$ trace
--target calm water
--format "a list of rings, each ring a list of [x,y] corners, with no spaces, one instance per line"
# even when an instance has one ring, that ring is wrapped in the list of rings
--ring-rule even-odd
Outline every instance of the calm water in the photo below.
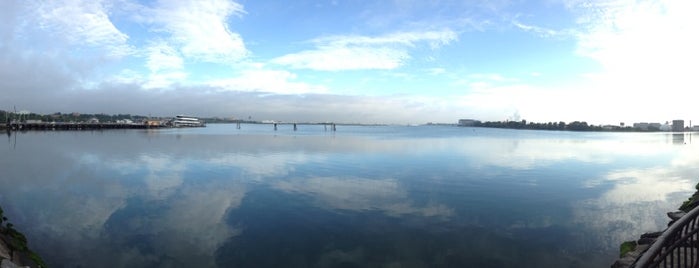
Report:
[[[296,133],[287,125],[274,132],[271,125],[243,125],[239,131],[234,125],[213,125],[198,129],[88,131],[82,132],[27,132],[7,137],[0,145],[0,202],[10,220],[29,237],[30,245],[53,267],[528,267],[608,267],[614,259],[621,241],[637,238],[643,232],[661,230],[667,222],[665,212],[673,210],[691,194],[699,176],[699,143],[689,134],[645,133],[595,133],[524,131],[434,126],[410,127],[373,127],[339,126],[337,133],[325,132],[322,126],[300,126]]]

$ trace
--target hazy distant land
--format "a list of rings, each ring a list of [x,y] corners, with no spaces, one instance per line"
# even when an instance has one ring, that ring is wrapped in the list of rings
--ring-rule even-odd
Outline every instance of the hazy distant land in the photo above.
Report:
[[[570,131],[602,131],[625,132],[651,132],[668,131],[661,128],[653,126],[641,128],[637,126],[597,125],[589,124],[585,121],[575,121],[567,123],[562,121],[556,122],[527,122],[527,120],[483,121],[468,119],[461,119],[454,123],[427,123],[424,125],[446,125],[468,127],[501,128],[510,129],[547,130]],[[62,113],[58,112],[50,114],[46,114],[14,112],[0,110],[0,120],[4,120],[5,124],[0,124],[1,129],[11,122],[90,122],[111,123],[125,120],[129,120],[135,123],[143,122],[147,120],[165,120],[170,119],[173,117],[152,116],[125,114],[115,114],[111,115],[102,113],[97,114],[73,113]],[[246,118],[226,117],[202,117],[201,119],[206,123],[241,123],[254,124],[277,123],[319,124],[332,123],[343,125],[388,125],[386,124],[366,124],[354,122],[290,122],[271,120],[255,120],[250,117]],[[674,131],[691,131],[692,127],[684,127],[682,124],[681,130],[674,129]]]

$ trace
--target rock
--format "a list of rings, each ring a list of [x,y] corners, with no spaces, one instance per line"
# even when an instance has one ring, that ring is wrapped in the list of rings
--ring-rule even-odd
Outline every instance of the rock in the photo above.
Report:
[[[648,237],[646,238],[641,238],[637,241],[639,245],[648,245],[653,244],[656,240],[656,238],[652,238]]]
[[[634,250],[627,253],[621,258],[616,261],[611,267],[614,268],[623,268],[630,267],[639,256],[649,248],[649,245],[645,245],[639,244]]]
[[[615,268],[623,268],[630,267],[636,259],[629,257],[625,257],[620,259],[619,259],[610,267]]]
[[[645,233],[641,235],[641,238],[656,238],[660,236],[663,232],[661,231],[657,231],[659,232],[651,232]]]
[[[11,259],[10,250],[9,248],[1,238],[0,239],[0,259]]]
[[[673,221],[679,220],[682,217],[687,214],[686,212],[682,211],[676,211],[674,212],[667,212],[667,216]]]
[[[661,231],[657,232],[650,232],[642,234],[639,240],[637,241],[639,245],[650,245],[654,243],[661,234],[662,236],[663,232]]]
[[[19,266],[7,259],[2,259],[2,261],[0,263],[0,268],[21,268],[26,266]]]

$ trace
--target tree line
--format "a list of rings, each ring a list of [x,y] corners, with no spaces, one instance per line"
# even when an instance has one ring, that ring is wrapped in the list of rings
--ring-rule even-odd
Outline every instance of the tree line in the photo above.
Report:
[[[559,130],[582,131],[638,131],[630,127],[620,127],[616,126],[609,128],[605,128],[600,125],[591,125],[584,121],[575,121],[568,123],[562,121],[541,123],[537,122],[527,122],[526,120],[519,121],[487,121],[483,122],[477,121],[472,125],[478,127],[496,128],[519,129],[542,130]]]
[[[69,113],[61,113],[59,112],[51,114],[23,113],[18,113],[0,110],[0,118],[1,122],[12,121],[26,122],[28,120],[40,120],[43,122],[86,122],[93,118],[97,119],[101,122],[115,122],[118,120],[128,119],[134,121],[140,121],[150,118],[146,116],[126,114],[118,114],[114,115],[102,114],[91,114]]]

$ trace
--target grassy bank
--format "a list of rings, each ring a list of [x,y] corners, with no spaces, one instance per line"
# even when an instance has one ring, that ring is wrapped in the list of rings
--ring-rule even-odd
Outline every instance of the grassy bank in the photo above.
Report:
[[[38,267],[47,267],[46,265],[39,255],[29,249],[27,239],[22,233],[15,229],[13,224],[8,221],[4,214],[2,207],[0,207],[0,240],[10,251],[6,253],[10,256],[11,261],[21,266]]]

